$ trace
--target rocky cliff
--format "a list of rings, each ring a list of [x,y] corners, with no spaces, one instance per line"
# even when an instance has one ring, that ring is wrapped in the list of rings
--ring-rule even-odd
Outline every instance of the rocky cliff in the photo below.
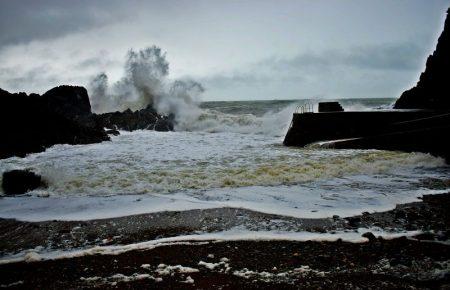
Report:
[[[438,40],[438,43],[434,53],[427,58],[425,71],[421,75],[419,80],[416,86],[404,92],[395,104],[394,108],[399,109],[418,109],[450,110],[450,17],[449,19],[450,7],[447,11],[447,17],[444,25],[444,29]]]

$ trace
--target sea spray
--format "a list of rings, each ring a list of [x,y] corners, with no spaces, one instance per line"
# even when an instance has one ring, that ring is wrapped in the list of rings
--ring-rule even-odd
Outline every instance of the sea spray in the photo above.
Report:
[[[96,76],[90,81],[89,88],[93,110],[98,113],[114,111],[122,111],[126,109],[136,110],[151,106],[160,113],[168,115],[173,113],[176,121],[182,123],[186,120],[194,119],[198,117],[200,113],[199,104],[201,100],[199,96],[204,90],[201,84],[192,80],[179,80],[171,81],[168,79],[169,71],[169,64],[166,58],[166,54],[162,52],[161,48],[153,46],[138,51],[130,50],[127,54],[124,69],[124,76],[116,82],[110,85],[106,73],[101,73]]]
[[[267,134],[273,136],[282,136],[285,131],[296,105],[292,104],[280,111],[271,111],[259,117],[252,114],[227,114],[219,111],[200,108],[201,96],[205,89],[200,83],[190,79],[176,80],[172,81],[168,79],[169,71],[169,65],[166,56],[159,47],[153,46],[138,51],[130,50],[127,55],[124,67],[124,76],[118,81],[110,85],[107,74],[102,72],[90,80],[89,88],[93,110],[99,113],[114,111],[121,111],[129,108],[135,110],[151,106],[162,114],[175,116],[175,130],[182,131],[229,132]]]

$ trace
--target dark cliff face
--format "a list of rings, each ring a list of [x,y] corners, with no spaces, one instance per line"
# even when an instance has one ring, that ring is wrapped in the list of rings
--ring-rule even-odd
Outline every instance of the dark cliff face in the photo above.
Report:
[[[394,108],[399,109],[425,109],[446,110],[450,110],[450,16],[449,18],[450,8],[449,8],[445,22],[444,29],[438,40],[438,43],[435,51],[428,57],[425,70],[421,75],[419,81],[416,86],[404,92],[395,104]]]
[[[132,131],[142,129],[165,131],[173,130],[173,117],[162,116],[150,107],[133,112],[129,110],[98,115],[92,113],[88,94],[85,88],[77,86],[60,86],[47,91],[44,95],[19,93],[10,93],[0,89],[0,131],[2,135],[0,139],[0,158],[7,158],[13,156],[24,156],[29,153],[40,152],[55,144],[84,144],[95,143],[109,140],[104,128]]]
[[[0,142],[0,158],[7,158],[13,156],[24,156],[29,153],[40,152],[55,144],[84,144],[100,142],[110,140],[100,123],[91,116],[89,100],[85,89],[81,87],[61,86],[48,91],[44,95],[19,93],[10,93],[0,89],[0,131],[2,135]]]

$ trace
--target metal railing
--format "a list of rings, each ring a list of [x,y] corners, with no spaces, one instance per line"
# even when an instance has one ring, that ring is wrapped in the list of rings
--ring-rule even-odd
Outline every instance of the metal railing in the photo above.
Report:
[[[314,111],[314,107],[312,103],[305,103],[301,105],[299,105],[297,106],[295,112],[296,113],[301,113],[299,114],[308,113],[313,113]]]
[[[298,105],[295,110],[293,114],[298,113],[302,114],[307,113],[313,113],[314,111],[314,107],[312,103],[303,103],[305,104]],[[294,118],[292,118],[291,123],[290,123],[288,131],[290,130],[293,124]]]

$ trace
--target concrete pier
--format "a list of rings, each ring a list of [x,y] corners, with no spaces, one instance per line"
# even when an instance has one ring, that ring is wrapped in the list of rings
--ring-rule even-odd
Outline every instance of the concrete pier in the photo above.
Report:
[[[448,135],[450,131],[450,112],[444,111],[418,110],[393,110],[387,111],[343,112],[309,113],[294,113],[292,122],[284,140],[284,146],[298,146],[302,147],[312,143],[327,141],[324,147],[339,149],[369,149],[392,150],[411,152],[415,151],[429,153],[450,160],[450,139]]]
[[[390,111],[359,111],[337,112],[311,113],[294,113],[291,125],[284,139],[284,145],[289,146],[304,146],[314,142],[361,137],[369,136],[379,134],[385,131],[395,123],[430,117],[437,114],[436,112],[423,110],[394,110]]]

